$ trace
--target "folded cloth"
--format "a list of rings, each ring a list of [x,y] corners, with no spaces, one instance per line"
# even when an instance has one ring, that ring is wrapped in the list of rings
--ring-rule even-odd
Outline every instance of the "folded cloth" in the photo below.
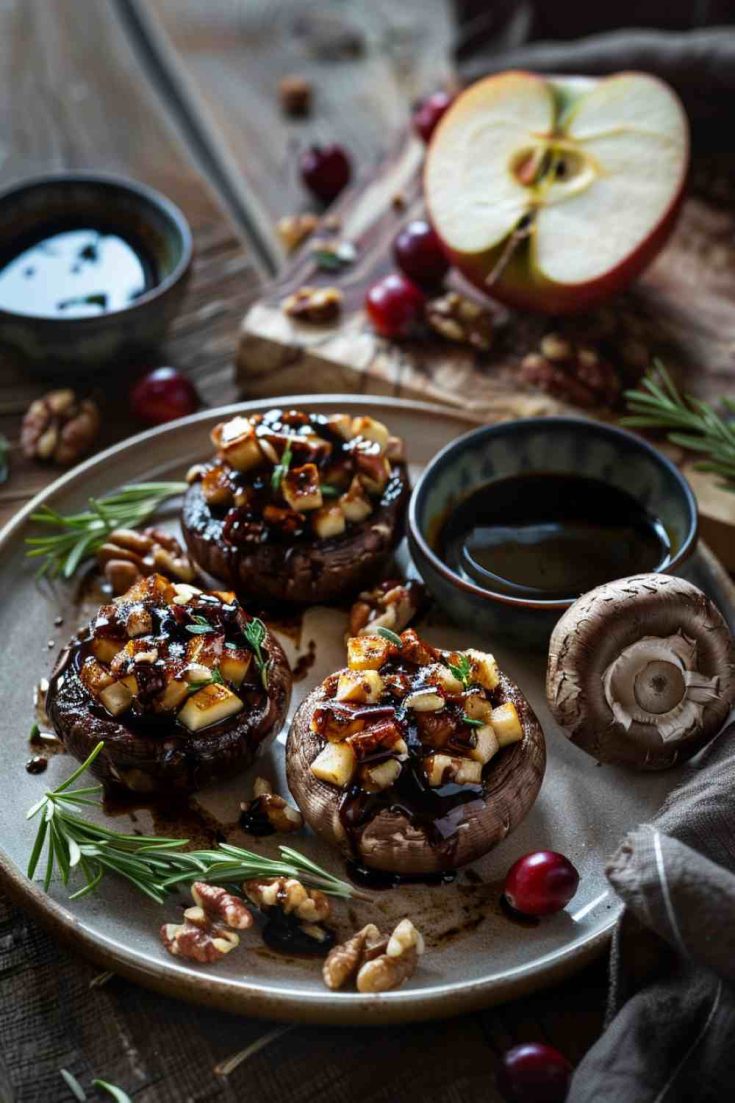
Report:
[[[608,866],[607,875],[626,908],[614,938],[611,962],[611,987],[607,1029],[581,1062],[574,1076],[567,1103],[721,1103],[735,1093],[735,724],[731,724],[686,770],[685,780],[668,798],[654,821],[629,833]]]

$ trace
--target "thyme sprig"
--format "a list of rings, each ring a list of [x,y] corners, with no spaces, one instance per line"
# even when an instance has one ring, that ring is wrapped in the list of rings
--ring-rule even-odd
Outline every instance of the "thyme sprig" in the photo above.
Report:
[[[267,636],[267,629],[263,621],[254,616],[248,623],[243,632],[246,641],[253,652],[256,665],[259,671],[264,690],[268,690],[268,670],[269,662],[262,649]]]
[[[279,846],[280,857],[274,859],[222,842],[215,849],[186,851],[187,840],[116,832],[83,817],[79,812],[89,806],[99,808],[100,785],[71,787],[94,761],[105,744],[99,743],[84,763],[54,790],[48,791],[27,813],[28,820],[40,816],[38,831],[28,863],[28,877],[34,877],[45,848],[46,856],[43,884],[47,891],[56,872],[66,887],[75,875],[81,874],[84,884],[69,895],[72,900],[93,893],[107,874],[112,873],[125,879],[143,894],[160,904],[178,885],[200,880],[212,883],[234,885],[251,878],[282,876],[292,877],[311,887],[344,899],[362,895],[349,884],[339,879],[300,853],[287,846]]]
[[[63,515],[46,504],[30,516],[31,520],[47,529],[45,534],[26,538],[27,557],[43,559],[38,575],[61,576],[67,580],[74,575],[81,563],[93,556],[115,528],[134,528],[148,520],[164,501],[185,491],[187,483],[168,481],[124,485],[119,491],[99,499],[89,498],[89,509],[75,514]]]
[[[279,463],[275,465],[271,477],[271,486],[273,491],[276,492],[280,489],[281,483],[288,471],[293,458],[293,449],[290,441],[288,441]]]
[[[621,424],[631,428],[650,428],[666,430],[669,441],[684,448],[704,454],[707,458],[696,464],[697,469],[713,473],[724,479],[724,488],[735,492],[735,421],[722,416],[708,403],[693,396],[680,393],[661,361],[654,361],[654,371],[643,379],[639,389],[625,392],[625,397],[632,416],[621,419]],[[735,414],[735,398],[722,397],[722,407],[727,414]]]
[[[460,653],[457,657],[454,663],[448,662],[449,669],[453,676],[461,682],[466,689],[470,683],[472,671],[472,665],[468,656]]]

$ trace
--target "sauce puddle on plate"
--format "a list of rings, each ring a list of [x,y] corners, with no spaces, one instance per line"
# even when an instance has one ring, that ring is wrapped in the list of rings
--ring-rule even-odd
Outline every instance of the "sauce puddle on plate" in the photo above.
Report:
[[[550,473],[528,473],[496,480],[473,491],[448,514],[440,529],[437,542],[439,555],[455,573],[489,591],[532,600],[574,599],[582,593],[613,579],[664,568],[672,556],[671,540],[662,523],[628,492],[591,477]]]

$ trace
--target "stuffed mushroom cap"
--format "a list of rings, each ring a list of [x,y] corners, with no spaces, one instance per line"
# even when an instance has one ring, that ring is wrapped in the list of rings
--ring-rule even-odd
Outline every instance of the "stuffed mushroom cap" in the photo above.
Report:
[[[291,690],[291,672],[280,646],[261,621],[250,617],[230,593],[205,592],[187,584],[175,584],[157,574],[139,581],[114,602],[101,607],[93,621],[62,652],[51,677],[47,697],[48,715],[58,735],[72,755],[83,761],[101,741],[104,745],[91,770],[107,784],[141,794],[187,792],[248,767],[267,740],[277,734],[286,716]]]
[[[421,641],[412,629],[399,636],[400,646],[379,635],[365,635],[348,641],[348,667],[330,676],[303,701],[291,725],[287,746],[287,773],[290,790],[310,827],[362,868],[404,876],[425,876],[455,869],[482,856],[514,829],[535,802],[545,768],[545,743],[539,723],[517,686],[499,671],[492,655],[476,651],[444,652]]]
[[[194,469],[183,506],[182,526],[189,552],[203,569],[245,597],[271,604],[310,604],[335,600],[356,593],[374,581],[403,534],[404,516],[410,489],[401,441],[376,419],[342,414],[327,415],[274,409],[264,414],[236,417],[215,427],[211,436],[218,453],[211,463]]]
[[[691,757],[719,732],[735,702],[735,651],[732,637],[720,611],[702,591],[684,579],[661,574],[644,574],[604,584],[579,598],[560,619],[551,636],[547,677],[547,697],[551,711],[569,738],[599,761],[620,764],[646,770],[661,770]]]

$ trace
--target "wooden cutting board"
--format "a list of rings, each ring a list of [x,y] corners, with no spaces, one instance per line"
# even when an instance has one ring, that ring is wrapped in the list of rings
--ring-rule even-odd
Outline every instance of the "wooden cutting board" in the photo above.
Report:
[[[560,396],[551,396],[522,381],[520,367],[524,355],[538,350],[542,336],[553,331],[596,349],[627,386],[654,356],[662,359],[685,388],[710,399],[735,391],[735,195],[730,164],[697,164],[693,174],[694,185],[670,244],[631,290],[592,313],[561,320],[515,313],[493,304],[494,336],[491,350],[482,353],[427,332],[423,339],[397,343],[375,337],[361,307],[369,285],[392,268],[391,243],[399,226],[423,213],[420,180],[424,146],[411,137],[404,140],[378,172],[349,190],[312,237],[353,242],[358,252],[355,261],[338,272],[318,270],[307,242],[265,296],[253,305],[243,321],[237,354],[239,386],[250,397],[306,392],[354,392],[397,395],[436,401],[469,411],[485,421],[572,411],[611,420],[621,412],[591,405],[582,410]],[[730,569],[735,569],[735,496],[722,490],[711,477],[695,473],[692,479],[700,504],[703,536]],[[343,294],[343,309],[335,324],[317,326],[291,321],[280,307],[285,297],[304,285],[337,286]],[[690,473],[691,465],[682,452],[666,448]]]

